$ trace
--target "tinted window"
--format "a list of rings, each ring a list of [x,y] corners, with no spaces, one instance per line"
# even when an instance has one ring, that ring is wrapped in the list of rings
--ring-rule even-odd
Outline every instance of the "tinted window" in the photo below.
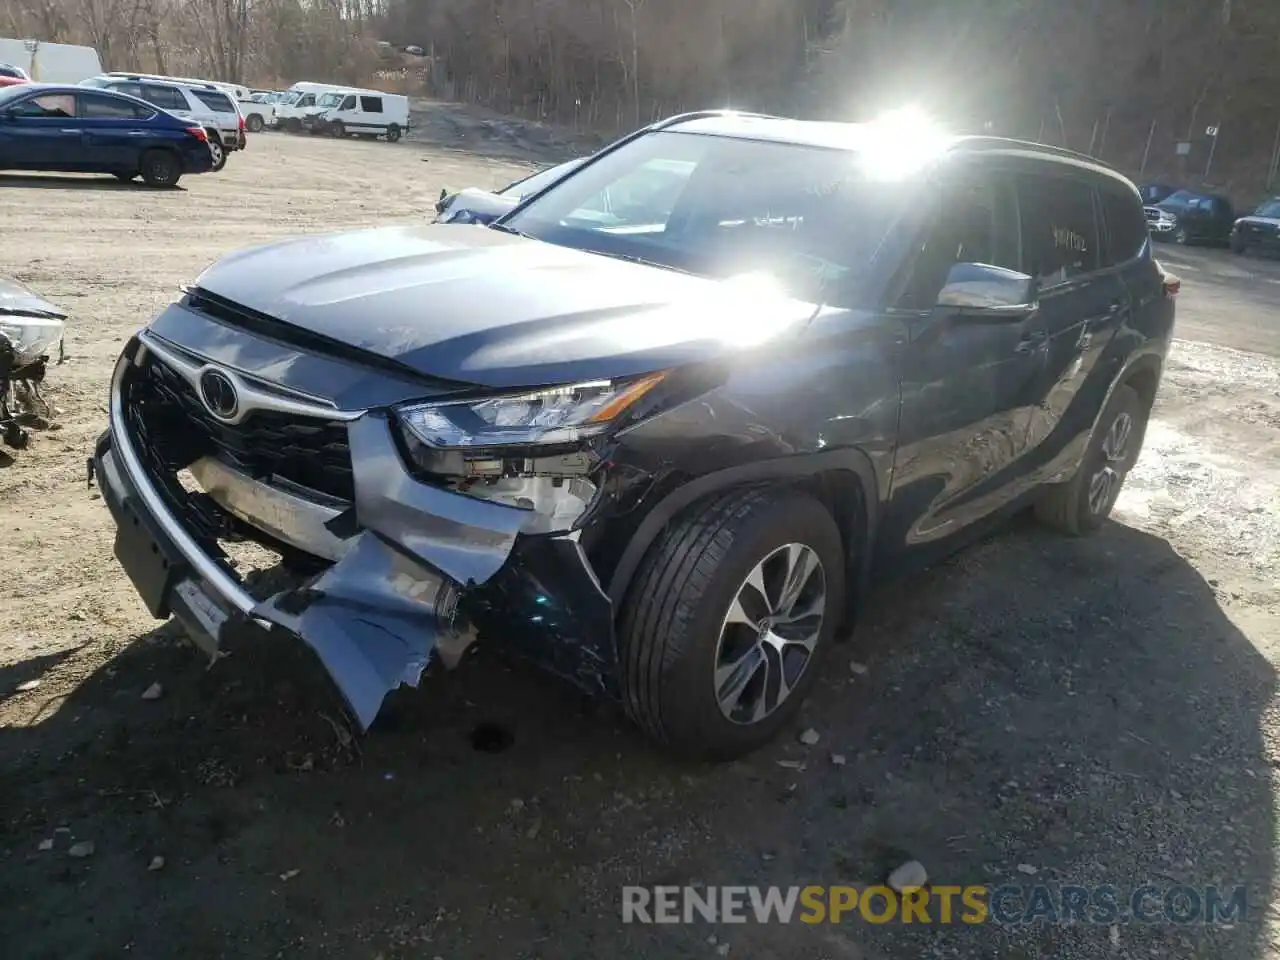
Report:
[[[373,113],[381,113],[383,108],[382,102],[382,98],[378,97],[361,96],[360,99],[361,109],[366,112]]]
[[[149,84],[144,84],[142,88],[142,98],[166,110],[185,110],[189,109],[187,101],[179,89],[171,87]]]
[[[117,82],[109,85],[106,89],[142,99],[142,88],[140,84],[136,83],[123,83]]]
[[[123,99],[96,93],[78,95],[80,115],[86,118],[125,119],[136,119],[151,116],[155,112]]]
[[[983,263],[1017,270],[1020,266],[1017,219],[1011,187],[1006,181],[996,181],[980,176],[965,176],[957,179],[946,186],[917,257],[908,286],[898,305],[905,309],[930,310],[938,303],[938,296],[950,270],[957,263]]]
[[[1092,188],[1085,182],[1065,177],[1022,175],[1017,178],[1025,262],[1024,271],[1038,278],[1043,286],[1050,287],[1099,267],[1098,234]]]
[[[224,94],[216,92],[199,90],[192,90],[196,97],[206,106],[216,112],[223,113],[235,113],[235,108],[229,97]]]
[[[67,94],[48,94],[22,100],[11,109],[14,115],[24,117],[55,118],[73,117],[75,113],[75,96]]]
[[[1140,255],[1148,242],[1148,227],[1140,203],[1130,196],[1117,190],[1104,189],[1100,194],[1107,231],[1108,244],[1107,251],[1109,263],[1123,263]]]

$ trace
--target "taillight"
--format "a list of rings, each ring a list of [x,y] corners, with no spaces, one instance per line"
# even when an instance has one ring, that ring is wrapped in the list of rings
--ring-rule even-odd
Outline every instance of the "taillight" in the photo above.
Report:
[[[186,133],[203,142],[208,143],[208,137],[206,131],[201,127],[200,126],[186,128]]]
[[[246,129],[246,125],[245,118],[240,114],[239,121],[239,129],[241,133],[244,133]]]

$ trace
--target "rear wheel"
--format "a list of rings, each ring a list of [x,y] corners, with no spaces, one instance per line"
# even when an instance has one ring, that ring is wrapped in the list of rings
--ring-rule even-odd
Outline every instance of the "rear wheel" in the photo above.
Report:
[[[252,133],[257,133],[262,131],[264,127],[264,121],[261,115],[254,113],[246,117],[246,129]]]
[[[388,142],[396,142],[400,140],[401,136],[401,129],[398,124],[393,123],[388,126],[386,133],[386,138]]]
[[[166,150],[150,150],[141,157],[140,169],[142,178],[148,186],[160,188],[169,188],[177,185],[182,173],[181,165],[176,155]]]
[[[1112,511],[1128,472],[1136,462],[1141,449],[1149,413],[1140,396],[1130,386],[1119,386],[1096,424],[1084,457],[1075,475],[1069,481],[1044,488],[1035,506],[1036,515],[1044,523],[1070,535],[1089,533],[1101,527]]]
[[[842,539],[830,512],[816,500],[795,490],[754,488],[729,492],[695,507],[671,525],[648,552],[620,616],[619,640],[623,697],[627,714],[650,736],[674,752],[695,757],[729,759],[763,746],[791,721],[818,677],[817,662],[836,629],[844,604],[845,566]]]
[[[219,137],[215,134],[209,134],[208,139],[209,147],[213,162],[212,168],[212,172],[219,172],[225,167],[227,160],[227,152]]]

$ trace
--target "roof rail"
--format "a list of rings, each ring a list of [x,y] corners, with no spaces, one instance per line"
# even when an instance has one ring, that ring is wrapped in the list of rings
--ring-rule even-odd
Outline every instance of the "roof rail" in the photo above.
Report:
[[[778,116],[748,111],[741,111],[727,108],[692,111],[680,114],[657,121],[649,126],[649,129],[663,129],[680,123],[703,119],[707,119],[725,116],[740,116],[758,119],[785,119]]]
[[[1109,165],[1095,157],[1063,147],[1018,139],[979,135],[968,135],[958,138],[957,146],[962,149],[979,150],[1013,148],[1085,162],[1110,169]]]

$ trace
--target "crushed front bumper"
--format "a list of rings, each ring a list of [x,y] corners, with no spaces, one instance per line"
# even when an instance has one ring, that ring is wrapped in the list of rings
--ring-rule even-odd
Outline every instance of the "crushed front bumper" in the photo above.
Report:
[[[595,695],[617,697],[617,659],[613,631],[613,611],[575,535],[523,535],[529,512],[454,493],[415,480],[404,467],[387,418],[375,411],[347,422],[356,488],[352,522],[345,525],[339,559],[303,584],[258,600],[228,563],[205,549],[148,469],[126,412],[123,385],[148,347],[136,337],[121,356],[113,379],[109,427],[96,444],[91,466],[117,527],[115,554],[151,613],[158,619],[176,616],[200,648],[215,656],[230,631],[256,626],[293,634],[314,649],[364,729],[372,723],[387,693],[401,684],[415,685],[434,654],[450,667],[473,640],[493,640]]]

